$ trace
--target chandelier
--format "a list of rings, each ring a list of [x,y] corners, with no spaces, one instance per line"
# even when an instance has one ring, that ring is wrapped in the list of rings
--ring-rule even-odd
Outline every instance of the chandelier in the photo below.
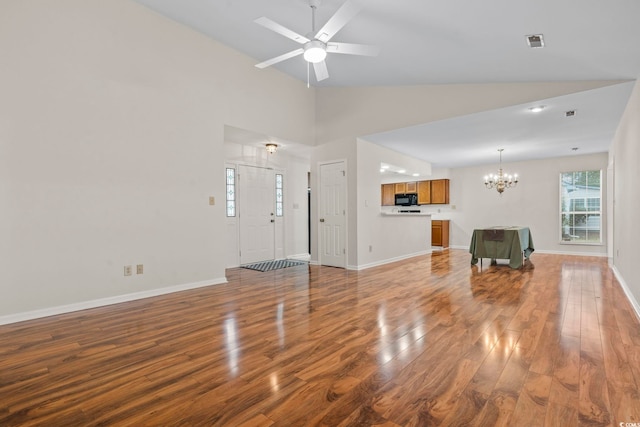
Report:
[[[517,174],[511,175],[504,173],[501,165],[502,161],[502,152],[505,149],[498,149],[500,156],[500,165],[499,170],[497,175],[491,174],[484,177],[484,183],[487,189],[491,189],[495,188],[498,192],[498,193],[502,194],[506,188],[510,188],[516,186],[518,182],[518,178]]]
[[[266,145],[266,149],[269,154],[273,154],[277,151],[278,145],[274,143],[267,143]]]

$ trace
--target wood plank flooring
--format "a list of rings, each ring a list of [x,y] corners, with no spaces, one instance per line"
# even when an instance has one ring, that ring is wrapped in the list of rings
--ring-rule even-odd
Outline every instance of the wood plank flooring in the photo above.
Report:
[[[370,426],[618,426],[622,423],[640,423],[640,324],[604,258],[534,254],[520,271],[504,265],[472,267],[467,251],[448,250],[358,272],[307,265],[263,273],[244,269],[227,270],[228,284],[220,285],[0,327],[0,426],[219,426]]]

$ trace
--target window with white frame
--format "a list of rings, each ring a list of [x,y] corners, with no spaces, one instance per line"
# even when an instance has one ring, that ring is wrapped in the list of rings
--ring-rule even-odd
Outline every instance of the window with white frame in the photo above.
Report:
[[[595,244],[602,243],[602,201],[601,180],[602,174],[600,170],[581,171],[560,173],[560,233],[562,242]]]
[[[276,193],[276,216],[281,217],[283,216],[283,174],[276,174],[276,189],[275,187]]]
[[[236,193],[235,168],[226,168],[226,217],[236,217]]]

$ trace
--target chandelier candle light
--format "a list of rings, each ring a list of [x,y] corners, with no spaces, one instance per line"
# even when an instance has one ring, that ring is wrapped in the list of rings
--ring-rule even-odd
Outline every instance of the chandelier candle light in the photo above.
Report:
[[[504,173],[501,165],[502,161],[502,152],[505,149],[498,149],[500,156],[500,165],[499,170],[497,175],[491,174],[484,177],[484,183],[487,189],[491,189],[495,188],[501,196],[506,188],[515,187],[518,182],[518,178],[517,174],[511,175]]]

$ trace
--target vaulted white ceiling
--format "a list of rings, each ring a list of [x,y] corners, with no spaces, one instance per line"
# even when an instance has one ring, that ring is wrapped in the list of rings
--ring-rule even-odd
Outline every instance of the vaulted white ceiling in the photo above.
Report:
[[[516,0],[470,0],[448,1],[418,0],[357,0],[364,7],[332,40],[341,42],[371,44],[381,47],[377,58],[332,54],[326,59],[330,78],[319,83],[311,76],[312,86],[354,86],[600,80],[635,80],[640,74],[640,25],[636,24],[640,13],[640,0],[564,0],[539,0],[535,2]],[[451,167],[495,161],[498,146],[505,146],[505,159],[540,158],[564,155],[572,147],[579,147],[577,153],[606,152],[633,85],[625,84],[544,101],[548,108],[537,116],[525,114],[527,106],[518,106],[365,137],[371,141],[431,162],[436,166]],[[303,35],[311,31],[311,12],[307,0],[135,0],[162,14],[195,29],[261,62],[299,47],[296,43],[253,22],[256,18],[265,16]],[[307,81],[307,65],[300,56],[273,66],[302,81]],[[317,27],[323,24],[342,4],[344,0],[322,0],[316,14]],[[544,34],[545,48],[533,50],[527,46],[525,35]],[[572,122],[564,119],[564,108],[577,110]],[[509,141],[519,140],[521,149],[509,151]],[[452,149],[461,155],[451,156]]]

